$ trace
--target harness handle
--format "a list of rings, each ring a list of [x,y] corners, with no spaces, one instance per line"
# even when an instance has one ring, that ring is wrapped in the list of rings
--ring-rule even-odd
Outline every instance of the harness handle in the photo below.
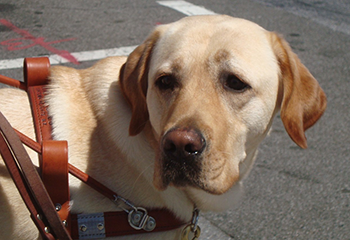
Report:
[[[1,112],[0,113],[0,153],[27,207],[31,214],[32,218],[43,238],[51,240],[57,239],[64,240],[71,240],[71,239],[56,211],[35,167],[31,161],[18,136]]]

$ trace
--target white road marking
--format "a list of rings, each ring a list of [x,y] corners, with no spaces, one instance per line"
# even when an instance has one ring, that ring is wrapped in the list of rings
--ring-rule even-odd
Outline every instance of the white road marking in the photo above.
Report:
[[[122,47],[118,48],[106,49],[91,51],[87,51],[71,53],[71,55],[75,57],[79,62],[89,61],[102,59],[106,57],[113,56],[126,56],[130,54],[137,46],[129,46],[127,47]],[[23,64],[24,58],[16,58],[18,59],[0,60],[0,70],[5,69],[9,69],[22,68]],[[55,54],[56,55],[48,55],[50,62],[51,65],[60,64],[69,62],[68,60],[60,56]]]
[[[195,5],[191,3],[184,1],[157,1],[158,4],[171,8],[180,12],[188,16],[201,15],[215,15],[216,13],[205,8],[200,6]]]
[[[71,53],[79,62],[89,61],[102,59],[109,56],[125,56],[130,54],[137,46],[128,46],[126,47],[115,48],[109,49],[105,49],[90,51],[86,51]],[[172,9],[180,12],[188,16],[199,15],[212,15],[217,14],[203,7],[195,5],[191,3],[184,1],[157,1],[157,3],[163,6],[168,7]],[[19,58],[15,59],[10,59],[0,60],[0,70],[22,68],[24,58]],[[48,55],[51,65],[66,63],[69,61],[61,56],[54,54],[56,55]]]

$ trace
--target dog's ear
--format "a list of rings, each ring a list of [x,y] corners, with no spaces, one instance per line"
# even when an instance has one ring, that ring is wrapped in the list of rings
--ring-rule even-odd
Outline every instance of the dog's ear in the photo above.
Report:
[[[125,97],[128,101],[131,107],[132,111],[132,115],[129,127],[129,135],[134,136],[140,133],[149,119],[149,115],[146,102],[146,97],[148,85],[148,71],[153,48],[159,37],[160,33],[161,32],[156,29],[148,38],[129,55],[126,62],[122,67],[120,71],[119,80],[121,89]]]
[[[270,33],[272,46],[278,60],[281,71],[282,96],[281,111],[280,110],[282,120],[287,132],[294,142],[302,148],[307,148],[307,141],[305,135],[305,131],[313,125],[315,124],[325,111],[327,103],[326,96],[316,80],[308,70],[300,61],[298,57],[291,49],[288,43],[281,37],[274,33]]]

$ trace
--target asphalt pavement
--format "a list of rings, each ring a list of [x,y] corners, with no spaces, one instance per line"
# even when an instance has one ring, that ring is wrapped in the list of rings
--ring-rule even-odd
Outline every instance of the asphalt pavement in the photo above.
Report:
[[[350,97],[350,4],[348,0],[341,1],[289,0],[282,1],[272,0],[188,0],[188,2],[216,13],[245,18],[255,22],[267,29],[281,33],[287,40],[326,92],[328,99],[328,107],[325,114],[317,124],[307,132],[309,148],[305,150],[299,149],[289,138],[284,129],[280,119],[276,117],[270,136],[262,144],[254,168],[244,183],[245,193],[240,203],[233,209],[223,213],[202,213],[200,221],[203,239],[350,239],[350,113],[349,109]],[[95,61],[77,59],[73,53],[83,53],[85,57],[90,52],[103,49],[117,49],[140,44],[155,25],[176,21],[186,15],[182,12],[159,4],[154,0],[114,0],[96,1],[92,0],[76,1],[0,0],[0,74],[22,80],[22,70],[11,60],[34,56],[55,55],[68,62],[63,65],[81,68],[91,66]]]

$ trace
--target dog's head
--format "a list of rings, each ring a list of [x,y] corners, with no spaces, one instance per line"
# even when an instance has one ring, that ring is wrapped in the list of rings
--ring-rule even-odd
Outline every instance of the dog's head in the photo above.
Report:
[[[175,23],[159,26],[153,31],[143,44],[136,48],[122,68],[120,76],[120,86],[132,109],[132,115],[129,131],[130,135],[137,135],[146,128],[151,131],[156,154],[154,174],[154,186],[163,191],[169,184],[178,187],[200,189],[212,194],[221,194],[226,192],[248,172],[258,146],[266,135],[271,125],[273,116],[280,110],[282,120],[289,135],[301,148],[307,148],[304,131],[310,127],[320,118],[326,107],[326,97],[316,81],[283,39],[274,33],[267,31],[251,22],[226,16],[199,16],[185,18]]]

